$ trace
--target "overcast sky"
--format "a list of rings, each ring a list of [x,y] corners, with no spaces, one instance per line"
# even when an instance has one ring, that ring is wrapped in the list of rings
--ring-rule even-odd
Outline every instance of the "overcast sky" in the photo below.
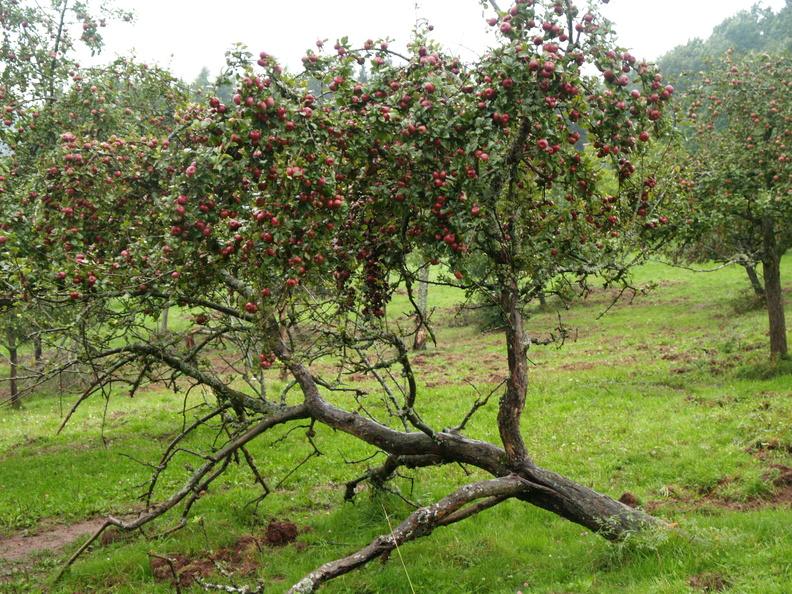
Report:
[[[300,0],[296,3],[280,0],[232,0],[228,1],[164,0],[119,0],[119,6],[133,6],[138,20],[132,25],[117,23],[104,30],[109,45],[103,60],[133,51],[140,60],[168,66],[184,80],[193,81],[204,65],[216,75],[224,64],[225,51],[235,42],[244,42],[255,55],[262,51],[278,56],[282,63],[296,70],[306,49],[313,48],[317,39],[328,39],[332,42],[343,35],[360,44],[368,38],[390,37],[396,40],[394,49],[403,48],[417,18],[425,18],[434,25],[437,38],[451,51],[469,59],[479,55],[494,39],[482,16],[483,12],[478,0]],[[706,38],[723,19],[755,4],[754,0],[612,0],[601,9],[616,25],[620,43],[641,58],[653,59],[674,47],[696,37]],[[785,4],[785,0],[764,0],[763,4],[777,10]],[[502,9],[508,9],[513,2],[498,0]],[[579,0],[579,6],[585,6],[585,0]]]

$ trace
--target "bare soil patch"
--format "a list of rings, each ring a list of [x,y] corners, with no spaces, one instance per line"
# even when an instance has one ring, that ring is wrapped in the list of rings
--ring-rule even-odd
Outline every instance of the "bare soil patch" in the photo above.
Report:
[[[264,546],[279,547],[295,542],[300,531],[297,525],[288,520],[278,521],[273,520],[266,526],[261,534],[240,536],[232,545],[219,549],[215,554],[198,557],[190,557],[180,554],[151,556],[150,563],[155,580],[185,587],[190,586],[197,579],[207,579],[219,572],[220,567],[225,573],[243,577],[252,573],[259,565],[256,554],[265,551]]]
[[[65,546],[73,542],[82,536],[94,533],[101,527],[105,520],[104,518],[97,518],[68,525],[64,524],[52,525],[42,528],[34,534],[27,534],[27,532],[19,532],[4,538],[0,538],[0,559],[9,562],[20,561],[24,560],[37,551],[48,550],[58,552]]]
[[[672,489],[673,496],[664,500],[653,500],[646,502],[644,509],[650,514],[663,507],[670,506],[675,506],[694,510],[705,507],[733,511],[752,511],[766,507],[775,507],[792,506],[792,467],[772,463],[769,467],[778,471],[778,473],[768,472],[763,477],[764,482],[772,482],[776,490],[769,497],[756,497],[742,501],[734,501],[713,497],[703,497],[685,488],[676,487]]]

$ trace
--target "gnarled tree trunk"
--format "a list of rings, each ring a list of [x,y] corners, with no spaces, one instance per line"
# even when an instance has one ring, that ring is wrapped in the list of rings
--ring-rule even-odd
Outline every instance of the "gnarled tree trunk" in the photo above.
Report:
[[[291,592],[312,592],[324,582],[352,570],[406,542],[429,534],[435,529],[473,516],[512,497],[551,512],[615,541],[632,532],[665,523],[551,471],[537,466],[528,454],[520,427],[528,388],[527,338],[523,321],[523,296],[514,277],[504,279],[501,302],[509,322],[506,333],[509,375],[498,409],[497,420],[501,445],[467,437],[463,432],[466,421],[480,406],[475,404],[458,428],[433,429],[415,410],[419,390],[408,358],[409,350],[399,337],[383,329],[376,335],[364,332],[361,341],[367,344],[376,339],[398,356],[388,356],[389,365],[402,367],[398,376],[404,379],[402,401],[391,398],[391,416],[400,418],[404,427],[396,427],[380,422],[360,409],[345,409],[323,396],[333,386],[319,377],[285,330],[289,317],[270,317],[260,328],[299,393],[294,404],[269,400],[263,393],[253,396],[230,386],[225,378],[201,368],[194,350],[185,351],[171,342],[140,342],[91,354],[92,361],[112,370],[121,366],[110,361],[130,363],[135,360],[165,367],[213,391],[219,404],[173,439],[155,468],[146,496],[149,506],[146,512],[130,522],[109,517],[101,529],[67,562],[71,564],[109,525],[132,531],[180,506],[183,514],[177,528],[185,525],[190,508],[235,459],[245,460],[267,496],[270,491],[246,447],[250,442],[275,427],[306,419],[311,423],[310,435],[321,425],[363,441],[388,456],[381,467],[367,470],[362,478],[347,482],[346,499],[353,499],[356,486],[366,480],[376,487],[396,475],[400,467],[414,468],[458,463],[480,469],[491,475],[492,479],[471,482],[406,517],[391,533],[380,536],[353,555],[321,565],[292,587]],[[235,422],[226,442],[201,460],[184,484],[168,497],[154,499],[154,487],[180,447],[180,443],[208,421]],[[236,319],[236,323],[261,321],[253,314],[238,312],[217,303],[212,307]],[[253,292],[229,274],[226,278],[228,285],[247,297]],[[360,352],[360,362],[374,375],[378,369],[367,353]],[[114,380],[112,371],[98,378],[94,388]],[[347,344],[356,349],[349,334],[343,335]]]
[[[303,392],[312,418],[337,430],[348,433],[389,453],[384,474],[390,474],[400,464],[415,466],[456,462],[474,465],[493,474],[497,480],[468,484],[442,500],[414,512],[389,534],[381,536],[355,554],[323,565],[306,576],[289,590],[292,594],[313,592],[324,582],[354,569],[410,540],[430,534],[434,529],[470,516],[512,497],[540,507],[585,527],[611,540],[623,539],[626,534],[653,526],[666,526],[663,522],[551,471],[537,467],[528,455],[520,429],[520,423],[525,404],[528,384],[526,342],[519,289],[516,283],[507,284],[501,295],[509,321],[506,332],[509,372],[505,391],[500,401],[497,421],[504,450],[492,444],[467,438],[456,432],[435,432],[428,428],[422,433],[403,433],[356,414],[341,410],[323,400],[309,370],[294,360],[283,342],[276,350],[278,357],[287,364]]]

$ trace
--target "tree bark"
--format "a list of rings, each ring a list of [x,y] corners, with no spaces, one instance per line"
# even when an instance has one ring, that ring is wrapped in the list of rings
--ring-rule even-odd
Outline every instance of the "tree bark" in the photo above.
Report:
[[[768,311],[771,358],[776,359],[780,357],[785,357],[788,353],[783,297],[780,270],[780,263],[782,254],[777,241],[772,217],[764,217],[762,221],[763,245],[763,269],[765,284],[765,297]]]
[[[41,335],[37,333],[33,336],[34,350],[34,355],[35,363],[40,364],[43,357],[43,351]]]
[[[762,283],[758,277],[755,266],[751,263],[741,263],[745,269],[750,282],[753,289],[758,297],[765,298],[765,290]]]
[[[504,447],[467,437],[455,429],[432,430],[413,413],[408,417],[417,431],[399,430],[358,413],[342,409],[323,398],[319,385],[325,385],[290,349],[281,332],[281,326],[272,318],[268,322],[274,353],[292,375],[302,394],[303,401],[295,406],[279,406],[233,389],[221,379],[199,369],[166,347],[143,343],[118,347],[101,353],[101,357],[136,355],[149,361],[157,361],[212,389],[220,401],[231,407],[240,406],[265,416],[262,420],[232,438],[220,449],[204,456],[202,464],[177,491],[136,519],[128,522],[109,517],[101,529],[66,564],[71,564],[105,528],[112,525],[127,530],[137,529],[181,504],[183,512],[179,527],[184,526],[190,507],[199,496],[222,472],[238,450],[273,427],[306,418],[352,436],[388,454],[385,465],[347,484],[347,499],[353,498],[355,486],[363,480],[384,482],[400,468],[450,464],[461,464],[483,470],[494,478],[464,485],[448,496],[413,513],[389,534],[379,537],[353,555],[323,565],[303,578],[291,591],[297,593],[313,592],[321,583],[354,569],[408,541],[428,535],[436,528],[471,517],[510,498],[534,505],[589,529],[610,540],[619,540],[634,532],[653,527],[668,528],[666,523],[546,469],[539,468],[528,458],[520,430],[520,418],[525,405],[527,389],[527,361],[520,294],[516,282],[502,292],[510,322],[507,333],[510,375],[500,407],[498,421]],[[222,411],[218,409],[195,424],[202,424]],[[163,468],[170,455],[166,452],[158,468]],[[188,430],[173,442],[173,447],[188,434]],[[413,402],[406,402],[404,411],[412,410]],[[113,379],[109,375],[97,381],[106,383]]]
[[[314,592],[322,583],[349,572],[395,549],[409,541],[431,534],[435,528],[447,525],[474,515],[490,506],[486,503],[496,504],[516,495],[528,488],[518,476],[511,476],[472,483],[462,486],[453,493],[439,501],[414,512],[389,534],[377,537],[366,547],[347,557],[326,563],[306,576],[288,590],[287,594],[308,594]],[[470,505],[474,500],[487,497],[483,505]]]
[[[18,373],[18,353],[16,337],[12,329],[8,329],[7,334],[10,368],[9,373],[10,395],[9,404],[14,408],[18,408],[20,404],[17,379]]]
[[[416,315],[417,326],[413,346],[413,351],[420,351],[424,350],[426,346],[427,330],[424,320],[425,320],[428,312],[429,266],[424,266],[420,271],[418,287],[418,309],[421,315]]]
[[[165,305],[161,313],[160,321],[159,326],[159,334],[167,334],[169,327],[169,317],[170,301],[168,300]]]
[[[507,315],[506,334],[509,375],[506,384],[506,389],[500,401],[497,422],[502,443],[510,459],[514,462],[525,462],[531,465],[520,431],[520,420],[525,404],[528,383],[527,376],[528,362],[527,358],[524,325],[519,288],[515,280],[511,279],[507,283],[503,283],[504,289],[501,294],[501,300]]]

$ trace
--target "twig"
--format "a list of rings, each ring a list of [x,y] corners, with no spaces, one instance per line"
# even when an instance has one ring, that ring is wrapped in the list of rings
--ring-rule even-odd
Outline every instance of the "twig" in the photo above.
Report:
[[[480,394],[477,387],[469,381],[467,382],[479,395],[476,401],[458,426],[451,431],[452,432],[460,433],[464,430],[467,423],[480,408],[486,405],[493,394],[497,391],[508,381],[504,379],[494,388],[490,392],[487,396],[481,399]]]
[[[181,594],[181,589],[179,581],[179,576],[177,572],[172,559],[149,552],[148,555],[149,557],[159,559],[165,561],[168,565],[174,577],[174,584],[177,594]]]

